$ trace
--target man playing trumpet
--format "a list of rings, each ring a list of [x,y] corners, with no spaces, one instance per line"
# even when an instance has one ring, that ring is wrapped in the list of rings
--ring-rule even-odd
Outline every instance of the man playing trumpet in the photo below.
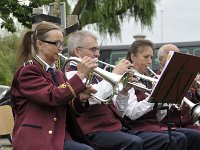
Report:
[[[164,150],[169,148],[168,136],[163,134],[143,131],[145,132],[130,131],[130,129],[121,117],[119,112],[113,104],[112,101],[105,103],[94,98],[89,100],[90,104],[90,110],[83,115],[78,118],[77,121],[81,129],[91,143],[94,143],[104,149],[112,149],[116,150],[121,149],[125,150],[134,149],[149,149],[160,150],[160,149]],[[68,43],[68,48],[70,56],[74,56],[82,58],[82,57],[87,56],[94,58],[99,58],[100,54],[96,36],[90,32],[86,31],[79,31],[70,36]],[[98,78],[93,81],[92,85],[98,92],[94,95],[104,99],[111,96],[112,90],[112,86],[103,79]],[[127,60],[121,60],[119,64],[113,69],[112,73],[114,79],[114,74],[122,74],[125,72],[130,71],[128,68],[132,67],[131,63]],[[76,66],[72,66],[67,69],[71,71],[65,73],[69,79],[69,76],[75,72],[72,72]],[[174,144],[176,148],[176,141],[173,141]],[[123,96],[121,93],[121,99]]]

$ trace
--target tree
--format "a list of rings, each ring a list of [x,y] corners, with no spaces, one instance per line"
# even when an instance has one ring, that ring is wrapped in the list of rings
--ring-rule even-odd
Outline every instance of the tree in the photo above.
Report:
[[[136,21],[140,21],[142,26],[146,26],[150,28],[151,28],[152,24],[153,17],[155,16],[156,8],[155,3],[156,5],[156,0],[78,0],[78,1],[72,13],[78,15],[80,20],[81,26],[83,27],[88,24],[92,24],[96,23],[97,29],[99,33],[104,34],[108,33],[112,36],[113,34],[118,37],[120,34],[121,29],[120,26],[122,22],[123,24],[124,18],[129,19],[134,16],[135,20]]]
[[[17,67],[16,60],[16,55],[18,46],[20,42],[20,37],[16,34],[10,34],[12,35],[7,35],[4,37],[0,37],[0,46],[1,44],[0,51],[0,85],[11,85],[12,79]]]
[[[28,5],[23,2],[23,0],[3,0],[1,1],[0,2],[0,17],[3,21],[1,25],[1,28],[4,28],[11,32],[16,32],[16,27],[12,16],[14,16],[20,23],[26,27],[31,28],[31,17],[32,9],[35,8],[39,7],[43,5],[46,5],[54,1],[52,0],[31,0],[29,4]]]
[[[146,26],[151,28],[153,18],[155,14],[156,10],[155,3],[156,5],[156,0],[77,0],[74,8],[70,14],[74,15],[78,15],[81,24],[81,28],[89,24],[95,24],[100,34],[104,35],[108,34],[111,36],[115,36],[119,37],[121,30],[120,26],[123,21],[128,18],[134,17],[136,21],[140,21],[142,26]],[[30,5],[20,4],[15,0],[9,0],[5,1],[0,1],[0,14],[1,14],[0,18],[2,18],[4,22],[2,23],[1,28],[5,28],[12,32],[16,31],[12,17],[9,15],[11,14],[18,19],[19,22],[23,25],[29,28],[31,27],[31,22],[30,18],[32,10],[32,8],[36,8],[42,5],[48,4],[54,1],[52,0],[31,0],[29,4]],[[60,0],[66,2],[67,13],[70,11],[70,6],[67,0]]]

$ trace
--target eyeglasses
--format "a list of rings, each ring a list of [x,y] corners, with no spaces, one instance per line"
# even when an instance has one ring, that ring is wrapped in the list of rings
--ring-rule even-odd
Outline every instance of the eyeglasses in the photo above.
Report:
[[[88,49],[90,51],[94,53],[97,51],[100,52],[100,51],[99,47],[95,47],[89,48],[81,47],[79,46],[78,48]]]
[[[55,41],[55,42],[43,40],[39,40],[46,43],[56,45],[59,49],[62,45],[63,48],[64,44],[64,43],[60,41]]]

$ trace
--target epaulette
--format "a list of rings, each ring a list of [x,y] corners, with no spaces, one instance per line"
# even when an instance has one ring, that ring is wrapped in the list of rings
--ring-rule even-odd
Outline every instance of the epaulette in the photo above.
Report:
[[[32,58],[35,60],[41,65],[44,70],[46,68],[46,66],[36,55]]]
[[[33,64],[33,61],[31,60],[29,60],[22,65],[24,66]]]

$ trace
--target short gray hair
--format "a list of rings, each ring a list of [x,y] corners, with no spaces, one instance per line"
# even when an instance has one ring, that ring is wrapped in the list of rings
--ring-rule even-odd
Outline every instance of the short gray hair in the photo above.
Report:
[[[168,53],[166,52],[165,52],[163,47],[164,46],[160,47],[157,53],[158,58],[162,57],[160,56],[164,56]]]
[[[77,31],[71,35],[70,36],[68,40],[68,46],[67,44],[68,52],[69,56],[75,56],[74,50],[79,47],[84,47],[86,45],[87,41],[86,42],[85,37],[89,37],[87,36],[94,38],[96,41],[97,39],[96,35],[89,31],[81,30],[82,31]]]
[[[172,44],[166,44],[162,46],[161,46],[159,50],[158,51],[157,56],[158,54],[158,58],[160,58],[162,56],[166,56],[169,52],[170,51],[180,52],[180,51],[176,45]]]

